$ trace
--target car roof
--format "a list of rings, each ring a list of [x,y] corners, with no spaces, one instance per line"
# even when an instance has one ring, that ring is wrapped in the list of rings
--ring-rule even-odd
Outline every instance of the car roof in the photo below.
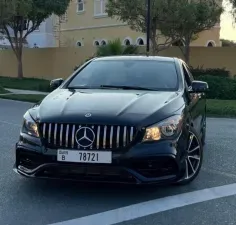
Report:
[[[177,59],[179,58],[171,57],[157,56],[153,56],[137,55],[126,55],[124,56],[113,56],[99,57],[94,59],[94,61],[98,61],[103,60],[101,61],[107,60],[105,61],[114,60],[153,60],[158,61],[173,62]]]

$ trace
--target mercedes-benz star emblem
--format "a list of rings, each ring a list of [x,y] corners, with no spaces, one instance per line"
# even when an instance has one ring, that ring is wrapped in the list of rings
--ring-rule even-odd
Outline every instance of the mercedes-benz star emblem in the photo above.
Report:
[[[93,130],[91,128],[87,127],[82,127],[78,129],[75,136],[76,141],[79,146],[82,147],[87,148],[85,147],[90,147],[93,143],[95,139],[95,134]]]
[[[93,115],[91,113],[87,113],[86,112],[85,117],[91,117]]]

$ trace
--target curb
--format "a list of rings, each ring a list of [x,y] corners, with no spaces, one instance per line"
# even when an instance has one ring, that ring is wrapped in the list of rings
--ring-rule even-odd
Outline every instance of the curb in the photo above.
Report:
[[[47,92],[37,91],[30,90],[16,89],[6,88],[4,89],[12,93],[13,94],[19,94],[34,95],[47,95],[51,92]]]
[[[14,93],[6,93],[4,94],[0,94],[0,96],[12,95]]]

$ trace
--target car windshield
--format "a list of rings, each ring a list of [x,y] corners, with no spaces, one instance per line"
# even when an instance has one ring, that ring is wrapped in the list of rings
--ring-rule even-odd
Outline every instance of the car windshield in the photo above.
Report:
[[[174,62],[165,61],[149,60],[124,60],[96,60],[91,62],[74,77],[67,87],[70,88],[113,88],[128,89],[151,90],[166,90],[173,91],[178,89],[178,78]]]

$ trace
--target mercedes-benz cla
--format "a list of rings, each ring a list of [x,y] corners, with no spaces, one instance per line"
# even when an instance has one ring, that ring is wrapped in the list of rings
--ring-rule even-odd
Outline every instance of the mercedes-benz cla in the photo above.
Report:
[[[180,183],[185,184],[190,182],[196,178],[201,168],[206,129],[206,102],[205,93],[208,88],[207,83],[194,80],[188,67],[182,59],[165,57],[127,56],[108,57],[94,58],[82,65],[67,80],[59,79],[51,80],[51,87],[55,90],[48,95],[40,102],[28,110],[25,114],[19,140],[16,145],[16,158],[14,168],[16,172],[27,177],[69,179],[85,182],[115,182],[141,184]]]

